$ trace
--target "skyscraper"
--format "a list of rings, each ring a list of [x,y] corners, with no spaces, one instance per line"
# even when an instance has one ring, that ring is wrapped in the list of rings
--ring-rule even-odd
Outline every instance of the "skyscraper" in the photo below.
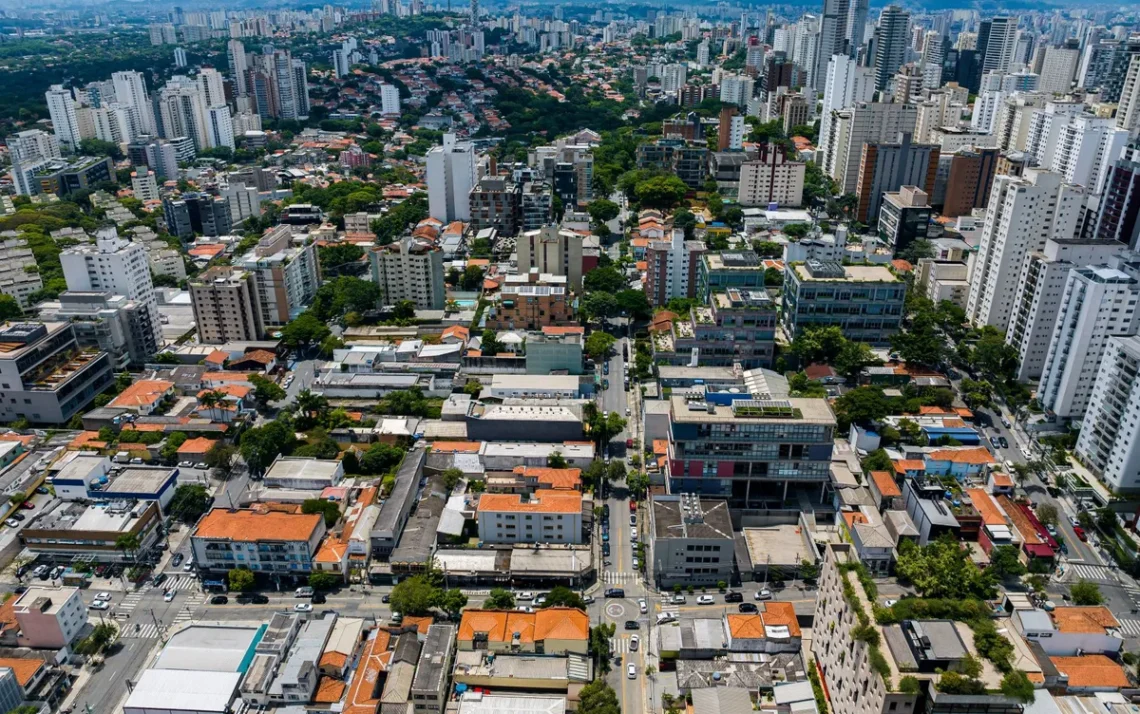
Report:
[[[815,88],[822,91],[826,81],[828,64],[834,55],[851,55],[847,42],[850,7],[850,0],[825,0],[821,24],[821,29],[816,58],[816,67],[813,79]]]
[[[235,91],[238,96],[248,96],[249,92],[248,73],[248,65],[244,46],[240,40],[234,39],[227,42],[227,54],[229,62],[230,71],[233,78]]]
[[[65,145],[73,150],[78,147],[82,139],[80,133],[77,119],[75,102],[70,90],[66,89],[61,85],[52,85],[50,89],[45,93],[50,117],[55,133],[61,144]]]
[[[983,20],[979,32],[977,46],[982,58],[981,73],[995,71],[1004,72],[1010,70],[1017,41],[1017,19],[1008,17],[996,17],[989,20]]]
[[[448,133],[443,136],[443,145],[430,149],[426,157],[426,180],[428,188],[429,215],[446,223],[457,220],[466,221],[470,219],[470,206],[469,195],[477,179],[475,150],[469,142],[458,143],[454,134]]]
[[[153,105],[146,87],[145,79],[142,73],[134,71],[125,71],[112,73],[112,80],[114,87],[116,101],[133,106],[138,116],[139,132],[151,135],[157,134]]]
[[[892,77],[900,68],[906,55],[909,33],[910,15],[895,5],[889,5],[883,10],[875,32],[874,63],[876,82],[876,88],[880,90],[886,89]]]
[[[1137,250],[1140,239],[1140,146],[1133,146],[1125,150],[1122,156],[1115,161],[1105,182],[1104,193],[1099,209],[1095,234],[1096,239],[1106,241],[1118,241],[1129,246],[1133,250]]]

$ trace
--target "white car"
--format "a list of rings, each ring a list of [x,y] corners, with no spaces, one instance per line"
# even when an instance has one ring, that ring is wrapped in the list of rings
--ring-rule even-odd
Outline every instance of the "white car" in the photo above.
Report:
[[[754,598],[756,601],[769,600],[772,598],[772,594],[770,590],[766,589],[763,589],[755,593]]]
[[[8,518],[3,522],[8,526],[14,528],[18,528],[21,522],[13,518]]]
[[[529,614],[535,612],[531,606],[523,605],[518,605],[516,608],[517,611],[524,612]]]
[[[306,612],[312,612],[314,606],[310,603],[298,603],[294,605],[294,611],[303,613]]]
[[[671,601],[674,604],[682,604],[686,602],[686,599],[684,595],[679,593],[672,596]]]
[[[627,668],[627,675],[629,679],[637,679],[637,669],[636,665],[631,663]]]
[[[648,608],[646,599],[639,599],[638,602],[639,608],[641,613],[644,614],[648,613]]]
[[[709,605],[714,604],[714,598],[710,595],[702,595],[698,597],[697,604],[700,605]]]
[[[90,609],[97,610],[108,610],[110,607],[110,603],[106,601],[100,600],[96,600],[89,605]]]
[[[188,560],[183,566],[183,572],[189,572],[193,570],[194,565],[192,560]]]
[[[112,598],[111,594],[106,592],[99,592],[95,597],[95,601],[105,601],[109,602]]]
[[[167,591],[163,596],[164,601],[168,603],[173,601],[175,596],[175,591]]]
[[[515,599],[519,601],[527,601],[534,600],[535,596],[534,592],[524,591],[517,594]]]
[[[635,634],[631,636],[629,645],[630,651],[637,651],[639,646],[639,636]]]
[[[535,598],[534,603],[536,606],[540,606],[544,605],[547,599],[546,595],[540,595]]]
[[[636,540],[638,537],[638,530],[636,527],[632,527],[631,530],[631,536],[630,536],[632,540]]]
[[[627,417],[631,415],[631,409],[628,407],[626,407],[625,412],[625,414]]]
[[[656,620],[659,625],[677,621],[677,614],[670,612],[662,612],[657,614]]]
[[[638,570],[640,569],[640,563],[639,559],[635,556],[633,557],[632,566],[636,572]]]
[[[884,602],[885,607],[889,608],[894,606],[899,601],[896,599],[886,599]]]

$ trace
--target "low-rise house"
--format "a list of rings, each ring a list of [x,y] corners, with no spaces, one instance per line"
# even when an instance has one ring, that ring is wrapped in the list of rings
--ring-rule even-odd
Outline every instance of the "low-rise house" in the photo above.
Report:
[[[764,611],[757,614],[729,614],[725,616],[727,634],[728,650],[735,652],[761,652],[770,654],[781,652],[798,652],[801,647],[801,633],[793,603],[769,601],[763,605]]]
[[[550,607],[531,612],[470,609],[464,611],[459,627],[457,642],[459,651],[481,650],[552,655],[564,655],[571,652],[584,655],[588,653],[589,631],[589,617],[584,611],[565,607]]]
[[[936,476],[944,476],[948,475],[960,479],[970,478],[978,476],[986,469],[998,463],[989,451],[983,447],[948,447],[930,451],[924,455],[925,471],[927,475]]]
[[[1114,656],[1122,650],[1123,636],[1119,622],[1107,608],[1102,606],[1056,607],[1052,612],[1036,609],[1016,609],[1011,617],[1015,630],[1029,642],[1034,642],[1050,657],[1073,657],[1082,654],[1103,654]]]
[[[255,573],[275,576],[286,575],[297,577],[307,576],[311,570],[313,558],[326,531],[323,515],[246,509],[234,510],[215,508],[199,521],[191,539],[194,563],[199,570],[209,572],[224,572],[241,567],[247,567]]]

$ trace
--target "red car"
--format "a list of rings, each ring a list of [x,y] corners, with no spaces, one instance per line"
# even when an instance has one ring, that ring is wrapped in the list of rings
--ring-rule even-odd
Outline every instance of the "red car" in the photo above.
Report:
[[[626,447],[628,448],[632,448],[634,444],[634,442],[632,438],[626,440]]]
[[[1087,542],[1087,536],[1084,530],[1079,526],[1074,526],[1073,531],[1082,542]]]
[[[636,512],[637,508],[637,503],[632,498],[629,502],[629,509],[631,513]]]
[[[34,503],[33,503],[29,501],[24,501],[26,502],[22,502],[20,507],[24,509],[34,509],[35,507]]]

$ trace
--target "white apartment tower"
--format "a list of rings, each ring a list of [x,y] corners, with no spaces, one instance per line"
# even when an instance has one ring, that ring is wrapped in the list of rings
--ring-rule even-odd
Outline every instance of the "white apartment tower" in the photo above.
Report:
[[[401,101],[398,88],[394,85],[388,84],[381,84],[381,110],[383,115],[390,116],[398,116],[401,112]]]
[[[153,106],[146,88],[145,79],[141,72],[131,71],[124,71],[112,73],[112,81],[114,88],[116,101],[133,106],[137,114],[139,131],[153,136],[157,135],[157,131]]]
[[[1072,118],[1069,122],[1061,126],[1056,143],[1045,150],[1044,155],[1052,154],[1049,166],[1051,170],[1062,175],[1067,183],[1077,184],[1089,187],[1096,194],[1102,193],[1110,169],[1114,161],[1119,158],[1128,144],[1129,136],[1127,131],[1117,128],[1112,119],[1084,115]]]
[[[861,67],[853,60],[845,55],[833,55],[826,66],[826,80],[824,84],[823,101],[820,118],[819,147],[817,154],[825,172],[829,173],[834,160],[833,156],[834,150],[833,131],[835,120],[834,112],[844,109],[861,102],[870,102],[874,98],[875,82],[873,70],[868,67]]]
[[[45,94],[50,117],[54,131],[60,143],[74,150],[78,147],[82,139],[76,115],[76,105],[70,90],[66,89],[61,85],[53,85]]]
[[[1117,126],[1127,131],[1134,137],[1140,134],[1140,52],[1132,56],[1121,92],[1116,116]]]
[[[1076,456],[1096,474],[1103,478],[1111,489],[1119,491],[1133,491],[1140,487],[1140,365],[1140,336],[1109,336],[1094,383],[1076,447]]]
[[[227,53],[229,61],[229,65],[234,81],[234,90],[237,96],[242,97],[249,95],[248,74],[248,64],[243,43],[238,39],[232,39],[227,44]]]
[[[828,172],[838,183],[842,193],[852,193],[856,191],[863,146],[868,143],[898,141],[900,133],[913,135],[917,117],[917,107],[909,104],[879,103],[859,103],[850,108],[837,112],[833,140],[835,144],[832,166]]]
[[[1074,236],[1087,199],[1087,192],[1082,187],[1063,184],[1060,175],[1040,169],[1027,169],[1023,177],[1001,175],[995,176],[988,204],[980,242],[971,277],[970,294],[967,303],[967,318],[976,326],[990,325],[1006,332],[1022,287],[1019,281],[1028,254],[1044,250],[1048,238],[1066,239]]]
[[[149,355],[153,355],[163,343],[161,326],[147,252],[142,244],[128,241],[119,237],[114,226],[96,231],[96,245],[80,245],[63,251],[59,257],[69,291],[85,291],[110,292],[124,296],[140,305],[145,313],[140,321],[140,334],[133,336]]]
[[[430,215],[446,223],[470,220],[469,194],[477,179],[475,150],[469,142],[457,142],[455,134],[448,133],[443,136],[443,145],[430,149],[426,158],[426,178],[428,189]]]
[[[1088,266],[1072,270],[1069,274],[1041,379],[1038,398],[1042,407],[1063,419],[1081,419],[1086,413],[1108,339],[1113,335],[1135,335],[1137,328],[1137,302],[1140,298],[1140,283],[1135,276],[1137,265],[1114,260],[1119,267],[1111,265]]]

